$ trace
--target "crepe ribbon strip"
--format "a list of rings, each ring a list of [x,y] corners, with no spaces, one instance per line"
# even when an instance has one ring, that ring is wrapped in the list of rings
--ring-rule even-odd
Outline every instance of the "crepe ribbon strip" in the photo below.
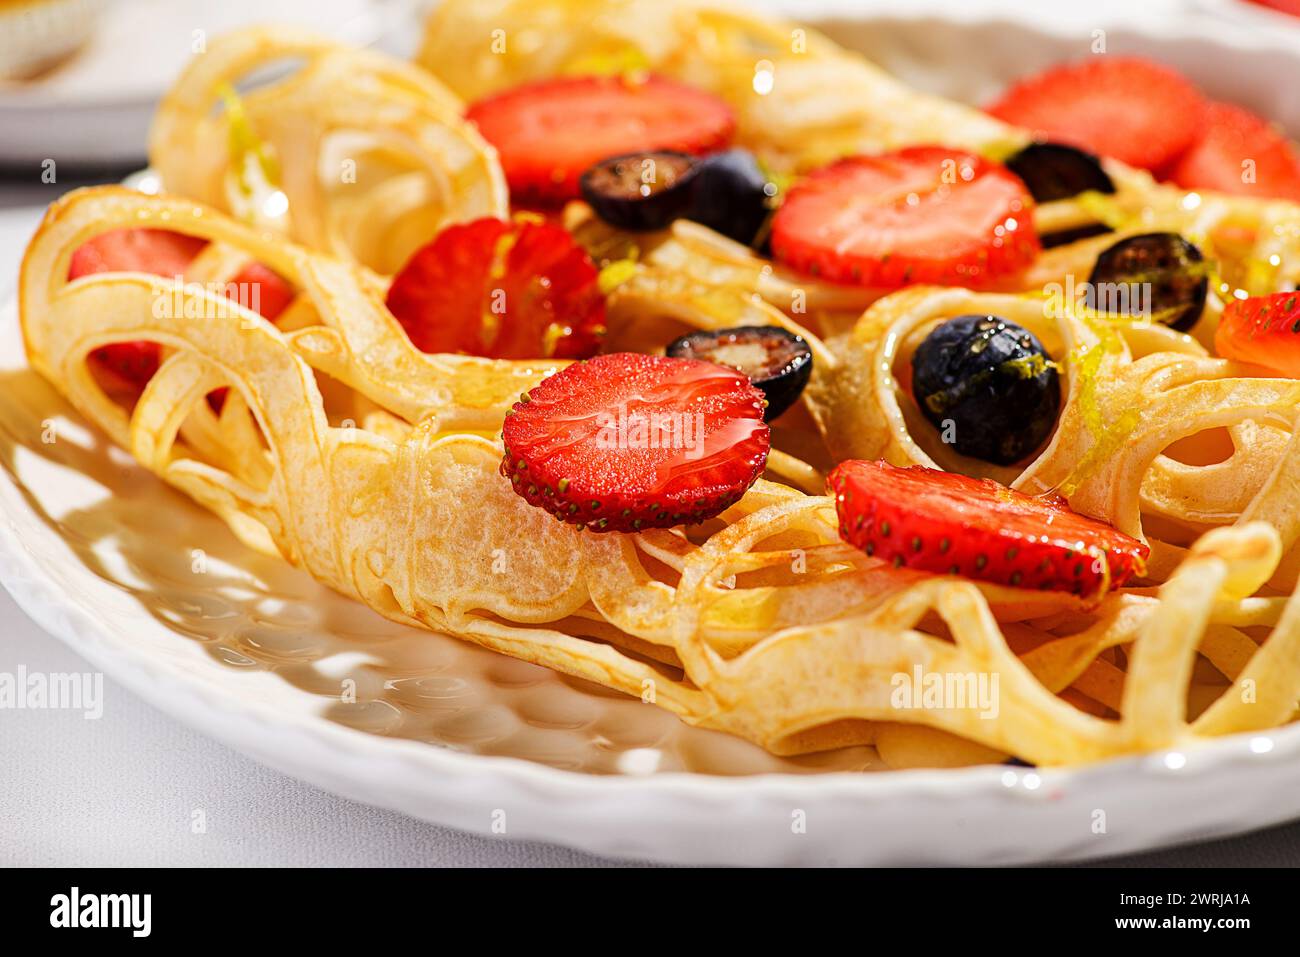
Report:
[[[390,274],[445,224],[508,213],[508,191],[494,151],[462,117],[463,103],[440,82],[421,68],[373,51],[351,48],[296,28],[256,26],[215,39],[191,61],[159,105],[149,136],[149,161],[169,193],[183,195],[286,235],[289,239]],[[270,73],[274,78],[240,95],[235,89]],[[279,191],[278,206],[266,202]]]
[[[383,306],[383,282],[363,267],[314,253],[187,200],[106,187],[72,193],[51,207],[22,262],[20,312],[29,359],[80,411],[158,476],[225,518],[244,542],[280,555],[389,618],[451,634],[654,702],[694,724],[731,732],[783,754],[872,741],[894,763],[908,763],[918,723],[925,754],[1011,754],[1039,764],[1062,764],[1166,746],[1186,746],[1205,736],[1274,726],[1290,719],[1300,690],[1300,598],[1287,599],[1266,585],[1296,540],[1300,458],[1289,443],[1233,522],[1200,536],[1158,589],[1129,589],[1091,600],[895,570],[839,542],[832,500],[762,479],[712,526],[627,535],[583,533],[527,505],[499,474],[499,426],[513,398],[543,378],[550,365],[419,353]],[[1113,357],[1116,395],[1098,395],[1098,403],[1142,401],[1142,417],[1125,446],[1081,482],[1075,500],[1139,535],[1139,485],[1159,447],[1210,414],[1220,424],[1271,414],[1293,419],[1300,394],[1297,382],[1236,377],[1226,363],[1187,352],[1152,352],[1138,359],[1122,350]],[[166,228],[230,247],[268,266],[301,290],[297,328],[285,331],[217,292],[140,273],[103,273],[66,281],[72,251],[97,233],[129,226]],[[896,708],[891,701],[893,675],[926,673],[998,675],[1000,691],[996,716],[965,708]],[[956,290],[915,289],[880,302],[862,322],[914,326],[953,308],[996,311],[1032,323],[1026,300]],[[141,340],[160,342],[166,358],[135,403],[117,401],[102,388],[87,357],[105,344]],[[1089,444],[1071,424],[1080,401],[1073,380],[1058,439],[1017,482],[1044,481],[1087,458]],[[1056,336],[1085,342],[1088,324],[1066,315]],[[218,415],[204,398],[221,385],[230,389]],[[892,426],[878,433],[909,448]],[[331,378],[327,404],[316,373]],[[1056,343],[1041,320],[1030,327]],[[1199,704],[1187,723],[1189,691]],[[183,309],[157,308],[181,296]]]
[[[515,397],[560,365],[418,353],[383,306],[386,267],[324,231],[301,231],[299,208],[318,200],[289,198],[289,223],[243,225],[196,201],[107,188],[71,194],[51,208],[24,261],[19,304],[30,360],[77,408],[158,475],[224,517],[244,542],[287,559],[388,617],[441,631],[650,700],[694,724],[735,733],[783,755],[871,742],[891,766],[971,763],[1010,754],[1041,764],[1075,763],[1281,724],[1292,718],[1300,688],[1300,607],[1294,597],[1297,527],[1296,382],[1258,378],[1159,326],[1090,314],[1067,296],[1048,310],[1044,295],[915,289],[878,301],[881,291],[845,289],[791,275],[693,223],[630,239],[573,208],[565,215],[585,243],[632,251],[609,286],[609,342],[649,352],[662,342],[662,322],[709,329],[744,323],[779,324],[808,338],[817,370],[803,405],[812,444],[776,429],[768,476],[717,521],[697,529],[594,536],[555,522],[514,495],[497,471],[501,420]],[[1069,389],[1056,438],[1025,471],[995,476],[1030,491],[1061,488],[1076,507],[1151,541],[1151,586],[1086,600],[890,569],[839,542],[833,503],[822,494],[814,419],[831,451],[981,470],[930,446],[892,372],[931,323],[960,311],[993,311],[1031,327],[1061,364]],[[464,96],[552,72],[679,64],[688,82],[728,91],[752,82],[756,50],[773,53],[784,91],[791,67],[812,71],[777,116],[742,122],[750,143],[793,170],[816,162],[806,124],[820,109],[840,153],[936,139],[993,152],[1024,135],[964,107],[917,95],[809,31],[800,61],[780,55],[796,38],[785,25],[675,4],[481,4],[512,25],[500,55],[478,4],[441,5],[429,33],[447,41],[435,69]],[[1238,282],[1278,287],[1293,273],[1292,206],[1180,194],[1116,166],[1121,190],[1105,206],[1082,200],[1078,209],[1119,218],[1159,214],[1180,229],[1230,227],[1222,258]],[[276,270],[300,292],[275,326],[218,293],[140,274],[98,274],[66,282],[71,252],[100,231],[150,224],[212,240],[184,277],[221,281],[250,259]],[[998,676],[997,715],[966,708],[895,708],[892,679],[920,668],[927,674]],[[159,341],[167,359],[135,402],[105,393],[86,358],[108,342]],[[321,137],[308,135],[319,107],[293,100],[301,123],[259,104],[260,91],[245,95],[242,108],[288,169],[295,154],[319,165]],[[195,131],[246,64],[284,58],[297,40],[256,41],[257,30],[225,48],[254,48],[196,85]],[[1231,456],[1199,467],[1161,453],[1179,437],[1222,426],[1233,440]],[[166,186],[232,210],[227,172],[202,177],[213,194],[163,170]],[[1084,241],[1040,256],[1042,276],[1066,276],[1096,255]],[[310,86],[311,63],[345,62],[346,53],[320,42],[282,95]],[[500,171],[488,160],[461,185],[493,195]],[[330,99],[348,71],[340,68],[307,99]],[[1268,275],[1246,275],[1255,252],[1273,248]],[[406,74],[368,54],[352,66]],[[231,388],[218,413],[204,398],[221,385]],[[455,116],[441,117],[446,135],[467,136]],[[401,82],[378,98],[403,100]],[[234,122],[207,131],[214,145]]]

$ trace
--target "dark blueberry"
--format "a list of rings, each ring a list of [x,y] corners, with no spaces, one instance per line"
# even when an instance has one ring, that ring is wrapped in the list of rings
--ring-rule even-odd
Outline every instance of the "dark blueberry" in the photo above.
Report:
[[[1086,301],[1090,308],[1099,311],[1140,316],[1164,323],[1180,331],[1190,329],[1200,317],[1205,304],[1208,288],[1208,270],[1202,254],[1198,248],[1178,234],[1165,232],[1137,235],[1120,240],[1100,254],[1089,278]]]
[[[1040,240],[1043,249],[1053,248],[1111,232],[1109,227],[1101,223],[1092,223],[1041,235]]]
[[[776,189],[762,172],[752,154],[742,149],[732,149],[705,157],[699,163],[698,173],[692,185],[693,205],[687,217],[745,245],[753,244],[769,217]]]
[[[667,356],[699,359],[734,368],[744,373],[765,394],[768,404],[763,417],[770,422],[788,409],[800,395],[810,378],[813,361],[812,353],[802,337],[775,326],[746,326],[716,331],[700,331],[675,339],[666,349]]]
[[[960,454],[1002,465],[1012,464],[1039,448],[1053,431],[1061,400],[1058,370],[1034,335],[1018,325],[992,315],[962,315],[938,325],[919,346],[912,357],[913,395],[922,413]]]
[[[1115,192],[1114,184],[1101,166],[1096,156],[1070,146],[1054,143],[1035,143],[1024,148],[1006,161],[1005,165],[1025,183],[1035,201],[1042,203],[1073,197],[1087,190],[1110,194]]]
[[[619,228],[639,231],[665,229],[676,219],[689,215],[693,201],[692,184],[699,172],[699,165],[695,158],[683,153],[660,151],[630,154],[606,159],[592,166],[580,177],[580,189],[583,197],[601,219]]]

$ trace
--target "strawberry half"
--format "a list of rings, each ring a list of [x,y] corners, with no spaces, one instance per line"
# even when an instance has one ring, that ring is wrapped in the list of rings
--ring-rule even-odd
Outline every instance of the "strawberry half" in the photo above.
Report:
[[[1230,104],[1210,102],[1205,111],[1201,137],[1178,160],[1169,171],[1167,178],[1187,189],[1203,188],[1233,194],[1266,198],[1278,198],[1300,202],[1300,155],[1287,139],[1265,120],[1246,110]]]
[[[705,361],[616,352],[571,365],[535,386],[507,415],[503,429],[505,451],[501,471],[524,499],[561,519],[595,531],[628,531],[701,523],[736,502],[763,471],[769,449],[769,429],[763,420],[763,395],[743,373]]]
[[[1300,292],[1283,292],[1267,296],[1233,300],[1225,307],[1215,337],[1215,350],[1221,357],[1263,366],[1287,377],[1300,378]]]
[[[771,245],[774,256],[795,268],[836,281],[888,289],[912,283],[975,285],[1020,271],[1034,259],[1040,248],[1030,215],[1034,203],[1022,181],[1004,167],[973,154],[937,146],[919,146],[881,155],[849,157],[813,173],[791,188],[772,222]]]
[[[1249,0],[1249,2],[1286,14],[1293,16],[1300,17],[1300,0]]]
[[[202,239],[165,230],[148,228],[124,228],[99,234],[77,248],[71,258],[68,279],[73,280],[86,275],[113,272],[141,272],[166,277],[179,277],[207,243]],[[92,360],[109,373],[115,385],[128,389],[139,389],[154,375],[160,362],[161,350],[157,343],[142,341],[118,343],[102,347],[91,353]]]
[[[726,103],[713,95],[658,77],[603,76],[557,78],[517,87],[473,104],[466,115],[498,152],[515,201],[551,205],[579,197],[579,176],[597,161],[633,152],[668,150],[702,155],[726,146],[735,130],[735,117]]]
[[[281,276],[260,263],[251,262],[240,270],[227,284],[226,295],[249,308],[257,307],[255,311],[272,323],[291,304],[296,294],[294,288]],[[221,387],[208,394],[207,400],[213,411],[220,414],[229,388]]]
[[[206,245],[206,240],[166,230],[150,228],[124,228],[101,233],[84,243],[73,252],[69,270],[69,280],[96,273],[134,271],[169,277],[181,276],[188,265]]]
[[[113,272],[139,272],[171,278],[182,277],[187,267],[207,244],[205,240],[171,231],[149,228],[126,228],[106,232],[92,238],[75,250],[71,259],[68,278],[74,280],[86,275]],[[140,341],[113,344],[93,351],[92,358],[109,373],[116,385],[128,389],[138,389],[144,386],[157,370],[161,356],[161,347],[155,342]],[[251,263],[230,280],[226,292],[247,305],[257,302],[264,317],[273,321],[293,299],[294,289],[285,279],[259,263]]]
[[[294,287],[277,273],[258,262],[250,262],[227,282],[227,295],[249,307],[256,305],[260,315],[273,323],[291,303],[296,295]]]
[[[1144,571],[1149,547],[1105,524],[1072,511],[1061,497],[1034,498],[989,481],[917,466],[899,468],[884,462],[853,460],[841,463],[828,477],[828,486],[835,496],[842,538],[869,554],[901,566],[1030,589],[1065,591],[1092,596],[1108,586],[1113,590]]]
[[[417,348],[428,353],[459,353],[496,358],[584,358],[595,353],[605,329],[605,303],[598,285],[598,270],[565,229],[527,216],[510,222],[489,218],[447,227],[431,242],[416,252],[392,281],[386,303]]]
[[[1055,67],[1018,81],[986,110],[994,116],[1030,131],[1036,138],[1069,144],[1146,169],[1162,168],[1192,144],[1200,127],[1204,101],[1194,86],[1178,72],[1166,66],[1140,58],[1103,55],[1078,63]]]

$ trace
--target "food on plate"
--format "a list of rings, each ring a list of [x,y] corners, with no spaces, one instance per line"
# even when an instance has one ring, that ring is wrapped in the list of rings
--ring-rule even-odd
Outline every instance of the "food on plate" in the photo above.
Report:
[[[1300,201],[1300,152],[1278,129],[1248,110],[1234,104],[1203,100],[1187,79],[1166,65],[1138,58],[1098,55],[1084,62],[1051,69],[1019,80],[988,108],[993,115],[1029,129],[1039,138],[1059,140],[1151,171],[1160,178],[1188,189],[1204,189],[1237,195]],[[1058,164],[1070,163],[1074,177],[1088,176],[1078,159],[1057,152],[1052,158]],[[1032,144],[1025,152],[1062,149],[1059,143]],[[1040,202],[1045,201],[1031,182],[1031,191]]]
[[[1007,466],[1038,449],[1054,429],[1060,404],[1059,367],[1032,332],[993,315],[965,315],[952,318],[935,327],[918,346],[911,359],[912,392],[919,410],[936,429],[950,431],[949,443],[960,454]]]
[[[667,346],[665,352],[669,356],[706,360],[734,368],[744,373],[763,393],[765,403],[764,418],[769,421],[779,417],[793,405],[809,381],[812,372],[813,354],[807,342],[800,336],[778,326],[748,327],[695,332],[678,338]]]
[[[1065,144],[1044,142],[1030,144],[1006,159],[1006,167],[1024,182],[1035,202],[1042,203],[1070,198],[1089,191],[1112,195],[1115,191],[1114,184],[1095,155]]]
[[[1162,232],[1134,235],[1119,240],[1098,255],[1089,278],[1088,305],[1105,312],[1112,298],[1123,307],[1121,311],[1160,322],[1180,331],[1190,329],[1200,318],[1204,309],[1209,285],[1209,268],[1200,249],[1177,233]]]
[[[835,498],[842,537],[856,547],[895,565],[1023,588],[1090,594],[1116,589],[1144,570],[1149,547],[1104,523],[1077,514],[1058,496],[1027,496],[994,482],[916,465],[900,468],[881,461],[848,460],[839,464],[827,479]]]
[[[763,229],[772,216],[773,202],[780,187],[761,168],[752,153],[743,149],[731,149],[705,156],[699,162],[699,169],[693,185],[694,200],[691,210],[686,217],[744,245],[751,245],[763,238]]]
[[[692,183],[698,174],[698,162],[687,153],[660,150],[634,153],[601,160],[586,170],[580,178],[581,195],[596,215],[613,226],[635,231],[665,229],[677,218],[688,217],[693,201]]]
[[[1274,127],[1265,120],[1240,107],[1231,104],[1212,102],[1205,109],[1202,129],[1197,139],[1170,168],[1168,177],[1172,182],[1189,189],[1203,188],[1231,194],[1285,199],[1295,202],[1300,201],[1300,152]]]
[[[1031,222],[1033,202],[1023,183],[1004,167],[971,153],[921,145],[882,155],[846,158],[807,175],[790,188],[772,223],[772,250],[775,258],[801,271],[834,281],[887,289],[915,283],[957,283],[980,286],[1022,270],[1040,249]]]
[[[992,114],[915,92],[812,31],[791,50],[792,24],[684,1],[448,3],[433,13],[417,65],[267,29],[215,39],[163,102],[151,142],[164,193],[106,187],[70,193],[52,206],[24,256],[19,307],[29,360],[80,412],[162,479],[222,517],[246,545],[289,561],[377,612],[652,701],[693,725],[734,734],[783,755],[888,741],[905,726],[915,747],[880,750],[898,762],[1075,764],[1275,727],[1293,719],[1300,690],[1300,384],[1295,373],[1300,206],[1202,186],[1223,155],[1199,117],[1216,109],[1170,69],[1116,56],[1015,85]],[[918,667],[947,675],[996,674],[1002,696],[996,717],[955,705],[898,709],[892,682]],[[85,373],[93,356],[143,342],[155,356],[126,394]],[[242,274],[276,292],[254,310],[199,282],[176,288],[159,270],[220,281]],[[284,58],[300,68],[251,91],[240,80]],[[492,53],[493,29],[541,41]],[[1156,181],[1186,160],[1197,189]]]
[[[1225,309],[1215,336],[1215,350],[1224,357],[1264,367],[1284,376],[1300,379],[1300,292],[1284,292],[1266,296],[1234,300]]]
[[[1283,13],[1295,16],[1300,16],[1300,3],[1295,0],[1250,0],[1248,1],[1277,11]]]
[[[493,149],[464,117],[462,102],[429,72],[371,50],[354,49],[295,27],[267,26],[214,37],[202,54],[194,57],[159,105],[149,135],[149,161],[170,193],[186,196],[243,219],[251,213],[259,224],[290,239],[391,275],[443,225],[486,216],[504,216],[508,210],[507,184]],[[234,90],[288,60],[298,68],[239,96]]]
[[[390,283],[385,303],[417,349],[427,353],[458,353],[496,358],[583,358],[594,354],[604,333],[605,308],[595,267],[564,229],[529,216],[510,222],[490,217],[447,227],[411,257]]]
[[[763,396],[745,374],[704,360],[615,352],[571,365],[522,395],[504,420],[502,473],[525,500],[582,529],[622,532],[700,524],[736,503],[761,474],[769,451],[769,430],[763,419]]]
[[[208,243],[200,239],[156,228],[125,228],[95,236],[74,250],[68,272],[69,280],[100,273],[137,271],[159,276],[182,279],[187,269]],[[286,309],[294,295],[293,291],[277,274],[250,260],[224,284],[225,295],[257,307],[261,315],[273,321]],[[141,389],[157,370],[162,350],[156,342],[141,341],[110,344],[92,353],[93,358],[112,378],[116,386],[129,389]]]
[[[661,150],[704,155],[728,144],[734,129],[734,119],[727,105],[711,95],[660,77],[622,74],[611,76],[557,78],[504,91],[472,104],[466,115],[484,137],[495,146],[515,200],[544,204],[578,197],[579,177],[587,168],[604,159],[636,150]]]
[[[779,189],[761,170],[752,154],[743,149],[732,149],[697,158],[684,153],[665,151],[649,151],[604,159],[590,167],[580,179],[581,196],[598,218],[619,229],[636,231],[665,229],[678,219],[689,219],[746,246],[758,240],[771,215],[773,198]]]
[[[207,243],[202,240],[164,230],[163,229],[124,229],[98,235],[74,250],[69,269],[69,280],[96,273],[123,271],[141,271],[163,276],[179,276]]]
[[[1011,86],[987,109],[993,116],[1030,131],[1036,138],[1056,140],[1148,170],[1159,170],[1184,152],[1195,140],[1205,106],[1200,94],[1186,78],[1168,67],[1144,59],[1109,55],[1096,55],[1081,62],[1059,66],[1021,80]]]

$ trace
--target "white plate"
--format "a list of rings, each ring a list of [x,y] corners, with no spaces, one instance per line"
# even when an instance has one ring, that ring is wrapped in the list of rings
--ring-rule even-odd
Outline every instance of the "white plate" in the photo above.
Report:
[[[166,712],[271,766],[348,797],[471,831],[563,843],[597,853],[691,863],[983,864],[1105,856],[1262,827],[1300,815],[1300,728],[1226,739],[1185,755],[1158,754],[1072,770],[1043,771],[1001,766],[950,772],[844,773],[876,765],[870,748],[783,761],[728,736],[688,728],[658,709],[451,639],[397,626],[319,586],[298,571],[242,549],[215,518],[166,488],[88,428],[25,366],[13,306],[0,313],[0,580],[30,616],[109,675]],[[913,48],[963,41],[986,52],[1008,25],[944,27],[932,23],[910,35]],[[861,32],[876,38],[895,30],[895,59],[908,34],[909,21],[893,19]],[[1065,58],[1064,40],[1039,33],[1034,56]],[[356,681],[356,704],[340,699],[346,679]],[[1176,38],[1164,56],[1181,63]],[[1220,55],[1249,57],[1241,47],[1229,47]]]
[[[408,14],[411,0],[223,0],[104,0],[100,20],[82,49],[40,78],[26,83],[0,83],[0,163],[17,164],[39,163],[49,158],[69,165],[138,163],[144,159],[147,129],[159,99],[194,52],[197,43],[251,22],[270,22],[296,25],[355,44],[372,44],[391,32]]]

